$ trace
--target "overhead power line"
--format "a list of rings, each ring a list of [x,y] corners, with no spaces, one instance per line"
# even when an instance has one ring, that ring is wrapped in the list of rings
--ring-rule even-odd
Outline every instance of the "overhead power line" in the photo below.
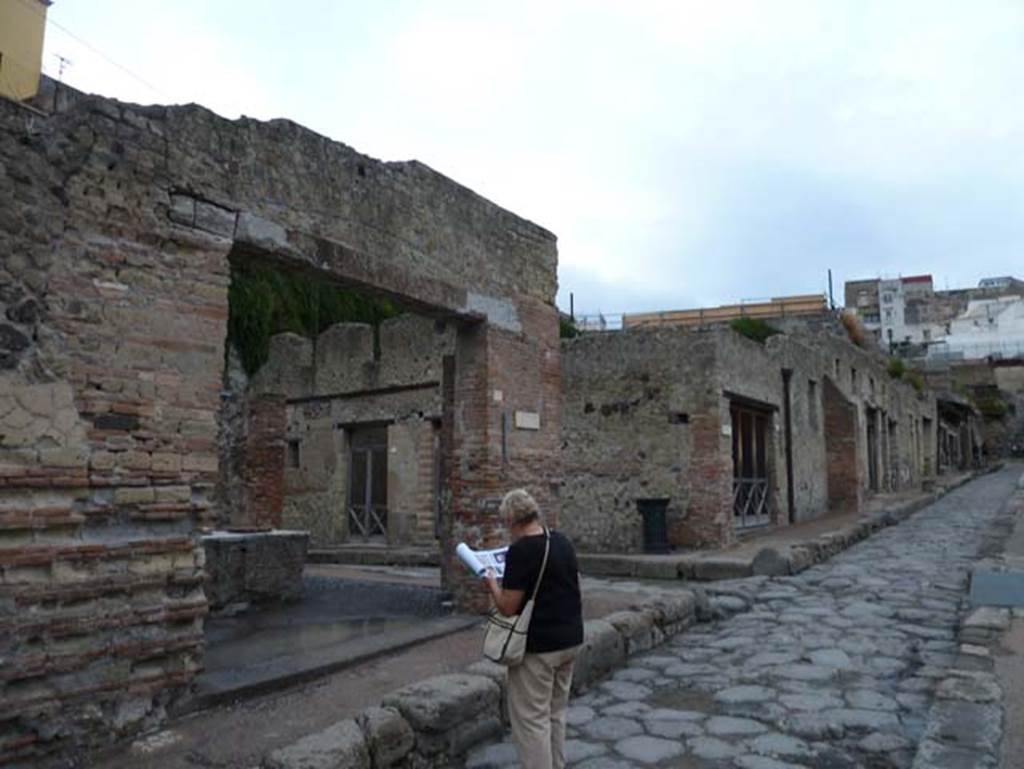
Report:
[[[120,70],[143,85],[160,95],[167,96],[162,90],[128,68],[111,58],[96,47],[63,25],[50,18],[46,13],[39,8],[38,0],[18,0],[24,5],[37,14],[44,18],[46,23],[60,30],[111,65]]]

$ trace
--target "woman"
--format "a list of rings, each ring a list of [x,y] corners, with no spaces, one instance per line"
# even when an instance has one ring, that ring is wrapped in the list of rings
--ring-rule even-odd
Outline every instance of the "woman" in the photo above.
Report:
[[[508,669],[508,708],[513,736],[522,766],[531,769],[562,769],[565,764],[565,718],[574,661],[583,639],[583,622],[576,553],[568,538],[556,531],[548,531],[544,525],[537,502],[525,490],[517,489],[505,495],[499,510],[511,535],[512,543],[507,553],[503,580],[500,587],[492,571],[487,573],[486,583],[498,612],[507,616],[519,613],[532,593],[544,559],[545,546],[550,538],[548,559],[540,583],[527,636],[526,652],[522,663]]]

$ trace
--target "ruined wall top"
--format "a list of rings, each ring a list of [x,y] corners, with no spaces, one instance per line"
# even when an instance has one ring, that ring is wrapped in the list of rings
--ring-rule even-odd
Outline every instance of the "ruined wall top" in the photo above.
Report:
[[[100,148],[140,157],[129,144],[147,151],[147,163],[131,163],[132,183],[150,182],[163,189],[165,196],[187,195],[218,210],[174,210],[180,202],[164,197],[173,219],[191,217],[195,227],[205,218],[217,234],[295,250],[314,266],[330,268],[339,260],[353,262],[347,276],[374,275],[378,286],[432,306],[484,316],[495,314],[515,326],[514,308],[495,306],[495,302],[519,295],[553,305],[556,291],[556,238],[552,233],[498,206],[418,161],[382,162],[283,118],[265,122],[247,118],[228,120],[198,105],[141,106],[77,92],[46,80],[35,103],[52,112],[49,117],[32,120],[35,137],[66,152],[69,145],[95,156]],[[4,109],[3,127],[14,130],[23,114],[12,107]],[[426,284],[442,284],[443,291],[424,291]],[[232,212],[246,214],[232,223],[224,224]],[[112,163],[110,173],[116,174],[125,166]]]

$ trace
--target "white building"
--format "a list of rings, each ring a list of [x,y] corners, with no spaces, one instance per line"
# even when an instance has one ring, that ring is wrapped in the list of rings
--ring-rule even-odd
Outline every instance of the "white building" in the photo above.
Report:
[[[948,331],[940,343],[932,345],[929,349],[928,357],[962,358],[967,359],[989,357],[1010,358],[1024,356],[1024,296],[1004,296],[995,298],[969,301],[967,310],[948,323]]]
[[[927,325],[917,322],[908,322],[907,313],[907,303],[934,295],[931,275],[916,276],[891,279],[883,279],[878,281],[878,320],[880,333],[879,340],[883,345],[908,343],[921,344],[930,342],[934,337],[934,329]]]

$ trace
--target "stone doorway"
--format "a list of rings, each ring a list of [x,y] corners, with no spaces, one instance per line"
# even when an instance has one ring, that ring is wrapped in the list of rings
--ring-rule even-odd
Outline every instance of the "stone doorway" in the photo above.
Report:
[[[387,428],[380,426],[356,428],[352,433],[349,472],[349,489],[347,510],[350,537],[368,541],[386,542],[388,534],[388,451]]]
[[[730,406],[732,434],[733,486],[733,523],[738,530],[770,524],[772,508],[769,462],[772,419],[771,411],[748,403],[733,402]]]
[[[871,493],[878,493],[880,489],[879,476],[879,446],[878,413],[877,409],[865,407],[868,484]]]

